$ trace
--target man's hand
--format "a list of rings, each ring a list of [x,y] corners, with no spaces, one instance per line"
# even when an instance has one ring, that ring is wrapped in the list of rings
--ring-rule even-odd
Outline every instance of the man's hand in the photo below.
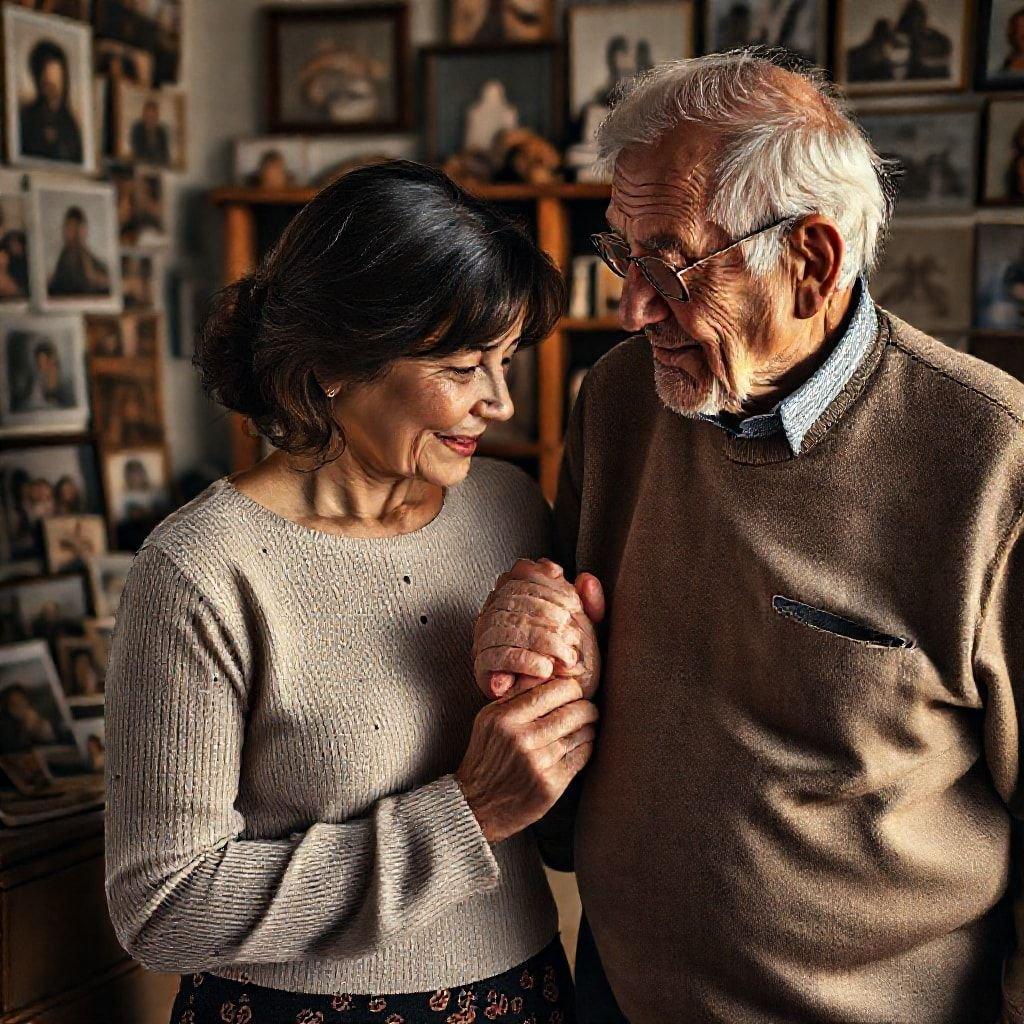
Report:
[[[574,586],[565,579],[562,568],[545,558],[537,562],[520,558],[510,571],[499,577],[478,618],[474,638],[474,667],[477,684],[486,695],[493,698],[522,692],[555,675],[576,678],[588,700],[597,689],[600,670],[600,658],[594,626],[604,618],[605,606],[602,584],[591,573],[580,574]]]

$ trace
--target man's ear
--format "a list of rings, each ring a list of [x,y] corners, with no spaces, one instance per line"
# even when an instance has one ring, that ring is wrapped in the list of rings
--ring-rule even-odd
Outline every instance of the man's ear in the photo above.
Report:
[[[820,214],[811,214],[797,221],[789,233],[789,242],[793,265],[794,287],[794,315],[799,319],[810,319],[819,313],[827,304],[832,295],[836,291],[845,253],[845,243],[834,221]]]

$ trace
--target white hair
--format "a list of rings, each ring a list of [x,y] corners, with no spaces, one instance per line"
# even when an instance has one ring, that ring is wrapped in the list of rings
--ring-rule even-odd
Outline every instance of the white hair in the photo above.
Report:
[[[846,247],[838,284],[842,289],[873,268],[892,210],[894,194],[889,164],[880,158],[819,73],[811,71],[791,72],[778,65],[769,52],[748,49],[665,63],[623,84],[612,110],[599,129],[598,141],[602,160],[609,169],[625,147],[657,143],[666,132],[686,123],[697,124],[721,135],[711,172],[709,218],[731,238],[738,238],[782,218],[818,213],[835,221]],[[778,266],[786,230],[781,228],[745,242],[741,249],[751,272],[764,278]]]

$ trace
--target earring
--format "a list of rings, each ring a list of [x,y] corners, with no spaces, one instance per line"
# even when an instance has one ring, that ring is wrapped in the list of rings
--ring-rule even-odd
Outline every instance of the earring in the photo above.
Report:
[[[331,388],[333,389],[326,390],[326,394],[329,399],[335,398],[337,394],[339,389],[337,387]]]

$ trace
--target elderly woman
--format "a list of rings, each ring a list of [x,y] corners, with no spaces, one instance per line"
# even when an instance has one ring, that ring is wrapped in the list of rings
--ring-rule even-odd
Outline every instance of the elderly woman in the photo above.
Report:
[[[248,416],[277,449],[254,468],[218,482],[155,529],[136,558],[122,597],[108,676],[108,899],[117,934],[128,952],[153,969],[183,973],[173,1021],[377,1021],[568,1020],[572,987],[556,934],[555,910],[528,827],[548,809],[589,757],[596,713],[582,693],[593,685],[595,648],[579,597],[552,589],[552,614],[569,632],[545,647],[553,680],[486,706],[473,684],[471,649],[474,620],[497,574],[516,557],[549,552],[549,510],[532,480],[509,464],[471,459],[487,426],[513,415],[505,377],[515,350],[544,338],[563,307],[563,286],[556,270],[521,231],[440,174],[399,161],[351,172],[320,193],[295,219],[257,274],[227,289],[206,326],[197,357],[207,387],[227,407]],[[503,622],[521,619],[510,599]]]

